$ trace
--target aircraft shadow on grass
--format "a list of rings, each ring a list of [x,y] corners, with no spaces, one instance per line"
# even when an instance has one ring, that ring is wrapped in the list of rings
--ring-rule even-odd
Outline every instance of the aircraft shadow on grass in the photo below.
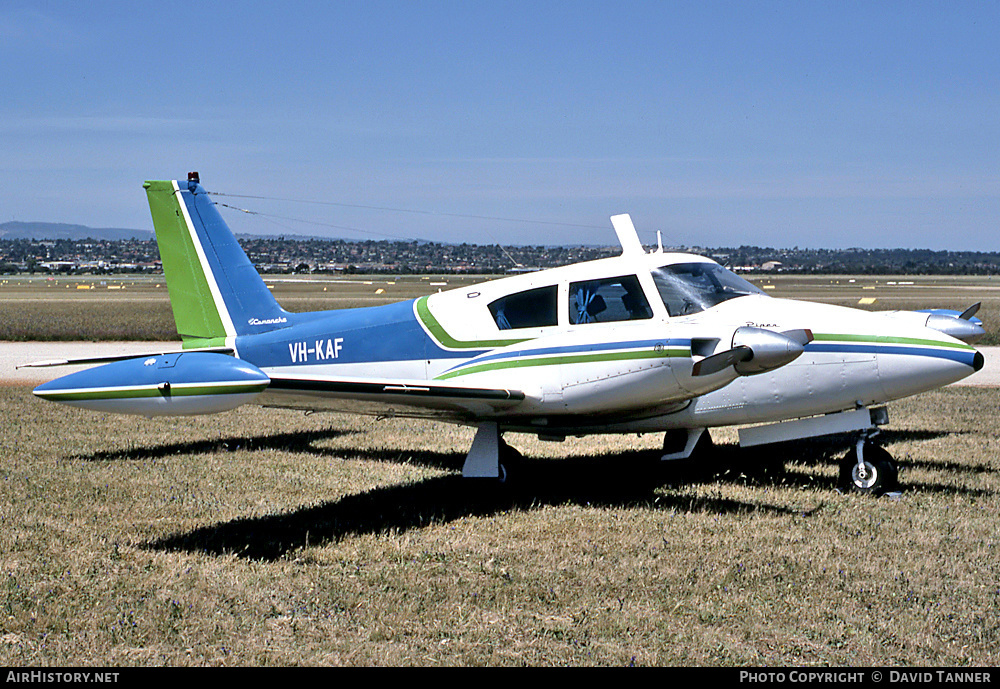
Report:
[[[909,458],[905,463],[906,466],[936,471],[944,471],[956,473],[971,474],[995,473],[996,469],[990,466],[980,465],[974,465],[941,459],[926,460]],[[898,442],[917,442],[962,435],[971,435],[974,431],[966,430],[897,430],[883,432],[882,436],[887,444]]]
[[[490,480],[468,482],[458,474],[463,458],[462,453],[384,449],[315,447],[314,441],[345,435],[339,431],[309,431],[262,437],[174,444],[149,448],[154,457],[216,450],[221,446],[295,450],[347,460],[392,461],[456,472],[412,483],[380,488],[280,514],[235,519],[176,534],[145,544],[148,549],[236,556],[256,560],[278,560],[308,546],[320,546],[352,536],[417,529],[470,517],[481,517],[554,505],[575,505],[612,508],[640,507],[667,511],[704,512],[723,514],[760,513],[809,516],[821,508],[822,503],[807,509],[741,501],[715,496],[672,493],[659,490],[716,482],[832,491],[837,485],[837,476],[786,470],[784,463],[798,461],[838,463],[844,443],[808,441],[789,442],[757,452],[728,445],[716,446],[708,457],[662,463],[657,451],[632,451],[552,460],[524,459],[519,467],[519,482],[503,487]],[[931,439],[948,433],[906,431],[892,439]],[[982,493],[949,486],[922,485],[921,490]],[[136,449],[121,456],[135,458]]]
[[[731,514],[764,512],[779,515],[811,515],[823,505],[805,509],[692,494],[671,494],[668,489],[710,483],[721,483],[833,491],[837,486],[837,476],[786,470],[786,463],[838,464],[845,448],[842,441],[803,440],[771,445],[765,451],[728,445],[716,445],[708,456],[660,463],[658,451],[632,451],[549,460],[527,458],[519,466],[519,482],[503,487],[490,480],[464,482],[459,473],[464,456],[461,452],[414,451],[406,448],[324,447],[321,442],[359,433],[355,431],[327,429],[254,436],[237,436],[135,447],[73,456],[82,461],[120,461],[177,457],[219,452],[274,449],[342,460],[396,462],[454,472],[415,483],[380,488],[280,514],[236,519],[176,534],[145,544],[148,549],[237,555],[248,559],[277,560],[308,546],[319,546],[355,535],[404,531],[474,517],[565,504],[612,508],[644,507],[658,510]],[[888,431],[883,434],[887,442],[922,441],[948,436],[953,431]],[[994,469],[943,462],[915,461],[911,464],[938,470],[981,473]],[[920,484],[917,490],[992,496],[991,492],[945,485]]]
[[[72,459],[87,461],[107,461],[143,459],[157,459],[182,455],[193,455],[225,451],[270,449],[307,453],[321,457],[383,461],[399,461],[448,471],[460,468],[464,456],[460,453],[413,452],[403,449],[385,449],[381,450],[337,448],[317,446],[317,442],[353,435],[359,431],[327,429],[311,431],[295,431],[263,436],[238,436],[147,446],[134,446],[124,449],[73,455]],[[703,482],[731,477],[767,482],[767,477],[780,476],[781,484],[814,487],[822,485],[823,477],[790,476],[783,473],[783,464],[788,461],[800,460],[806,463],[838,463],[844,451],[843,440],[810,439],[776,444],[765,450],[757,451],[726,446],[717,446],[709,463],[692,460],[664,463],[658,473],[666,482],[699,480]],[[881,436],[886,443],[925,441],[957,434],[965,434],[969,431],[898,430],[882,432]],[[910,460],[905,463],[909,466],[935,470],[974,474],[995,472],[993,468],[940,460]],[[620,473],[623,466],[655,463],[655,453],[639,457],[640,453],[624,453],[638,455],[631,458],[625,456],[603,461],[617,464],[617,468],[608,467],[609,471]],[[590,462],[601,463],[601,459],[591,457]],[[601,471],[602,467],[594,467],[593,471]]]
[[[651,488],[615,489],[606,487],[598,494],[583,495],[562,479],[559,486],[537,482],[530,491],[499,489],[493,486],[471,486],[456,473],[415,483],[382,488],[282,514],[255,518],[243,518],[203,527],[157,540],[146,545],[149,549],[226,555],[230,554],[253,560],[277,560],[307,546],[321,546],[347,537],[374,533],[401,532],[454,521],[466,517],[484,517],[511,511],[538,509],[543,506],[573,504],[603,507],[625,507],[642,505],[664,510],[707,511],[715,513],[735,513],[761,511],[788,514],[801,512],[789,508],[750,504],[722,498],[699,496],[667,497],[655,495]]]

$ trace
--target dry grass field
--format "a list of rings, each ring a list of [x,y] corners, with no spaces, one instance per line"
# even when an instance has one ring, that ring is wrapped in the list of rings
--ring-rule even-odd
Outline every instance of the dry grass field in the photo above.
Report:
[[[507,438],[527,456],[521,482],[508,490],[461,479],[458,472],[473,434],[467,429],[428,423],[248,408],[213,416],[174,419],[109,416],[38,402],[27,388],[6,387],[0,398],[0,665],[675,665],[996,666],[1000,661],[1000,432],[996,420],[1000,389],[952,387],[893,404],[883,440],[901,464],[902,495],[880,498],[836,492],[836,464],[844,445],[800,441],[754,453],[735,447],[735,431],[719,431],[713,461],[653,466],[659,435],[594,437],[555,444],[516,434]],[[770,293],[850,303],[876,295],[875,308],[962,307],[983,298],[985,319],[995,338],[1000,304],[984,277],[961,287],[883,285],[865,277],[838,287],[829,278],[780,278]],[[338,287],[316,283],[273,283],[278,299],[294,310],[372,303],[436,289],[431,280],[385,278]],[[68,320],[91,308],[89,289],[0,284],[0,322],[32,301],[16,294],[57,289]],[[148,296],[143,312],[166,300],[155,281],[134,289]],[[117,311],[138,308],[122,297]],[[916,289],[934,299],[910,301]],[[67,330],[85,328],[86,317]]]
[[[715,463],[648,468],[659,438],[616,437],[548,444],[524,435],[510,438],[528,456],[522,485],[507,492],[461,479],[457,473],[471,436],[468,430],[426,423],[245,408],[217,416],[173,420],[107,416],[41,403],[24,388],[0,388],[0,554],[0,665],[312,665],[996,665],[1000,659],[1000,434],[994,422],[1000,389],[950,388],[894,405],[886,444],[901,461],[904,490],[898,499],[837,494],[835,458],[844,448],[817,443],[792,443],[755,456],[735,448],[733,434],[722,433]]]

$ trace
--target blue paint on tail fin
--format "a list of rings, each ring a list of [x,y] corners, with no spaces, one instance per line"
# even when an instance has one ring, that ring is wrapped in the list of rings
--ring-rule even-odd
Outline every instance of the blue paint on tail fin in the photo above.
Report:
[[[283,328],[293,323],[296,318],[279,305],[219,213],[215,203],[205,189],[197,182],[178,183],[179,197],[187,210],[191,226],[202,248],[204,268],[213,278],[236,336],[258,334]]]

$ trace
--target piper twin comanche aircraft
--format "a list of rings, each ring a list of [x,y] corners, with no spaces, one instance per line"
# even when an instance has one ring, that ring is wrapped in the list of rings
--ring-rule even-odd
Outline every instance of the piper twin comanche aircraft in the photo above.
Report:
[[[145,185],[182,350],[147,355],[34,364],[103,363],[36,387],[37,397],[99,411],[157,416],[215,413],[251,403],[274,407],[424,418],[470,425],[477,430],[463,467],[463,476],[509,479],[519,453],[503,441],[504,432],[532,433],[546,439],[609,433],[665,433],[663,460],[688,458],[708,442],[711,427],[738,425],[741,447],[824,435],[848,434],[852,448],[840,468],[844,484],[869,493],[892,489],[898,475],[893,459],[872,439],[888,418],[883,403],[958,381],[983,367],[983,355],[970,346],[985,333],[974,311],[875,312],[771,297],[712,260],[695,255],[644,249],[627,214],[610,218],[623,250],[620,256],[504,278],[384,306],[304,313],[288,313],[276,301],[232,234],[194,172],[187,181],[149,181]]]

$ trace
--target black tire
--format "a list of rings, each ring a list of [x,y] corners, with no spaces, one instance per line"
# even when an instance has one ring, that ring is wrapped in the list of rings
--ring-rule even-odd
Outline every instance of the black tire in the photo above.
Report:
[[[863,448],[863,464],[859,466],[856,447],[851,449],[841,463],[840,478],[840,484],[842,489],[878,495],[895,490],[898,486],[898,472],[896,464],[892,457],[884,448],[869,442],[865,442]]]
[[[510,485],[516,478],[522,463],[523,457],[519,451],[509,445],[501,439],[499,450],[499,474],[497,482],[503,485]]]

